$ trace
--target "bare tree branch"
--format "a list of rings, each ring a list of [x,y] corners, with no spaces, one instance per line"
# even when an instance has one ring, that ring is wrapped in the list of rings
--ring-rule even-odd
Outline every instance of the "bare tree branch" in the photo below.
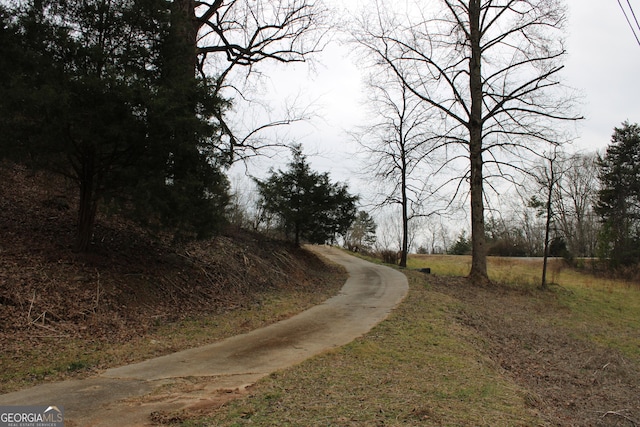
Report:
[[[321,51],[325,44],[331,27],[328,23],[328,9],[324,7],[321,1],[301,0],[173,0],[176,4],[175,11],[190,11],[190,16],[181,18],[189,21],[185,31],[188,38],[193,37],[196,73],[209,83],[214,95],[231,103],[238,98],[249,104],[254,104],[254,96],[247,96],[251,89],[247,84],[252,76],[261,77],[259,65],[266,61],[285,63],[308,61],[313,54]],[[258,124],[252,129],[242,132],[236,124],[238,117],[229,117],[233,110],[225,106],[216,111],[213,118],[219,124],[223,143],[220,148],[230,162],[258,154],[261,147],[284,145],[275,141],[265,142],[267,131],[307,119],[307,115],[291,116],[295,109],[287,109],[286,116]]]
[[[460,193],[463,185],[468,185],[471,204],[473,255],[471,277],[487,283],[484,214],[485,185],[490,189],[495,176],[515,183],[513,172],[524,171],[523,159],[539,156],[541,144],[555,146],[564,141],[555,122],[580,120],[580,116],[572,114],[571,96],[561,93],[562,86],[558,77],[562,68],[560,61],[567,55],[561,37],[566,14],[559,0],[441,0],[442,6],[434,18],[416,2],[415,9],[400,17],[378,0],[375,4],[376,17],[363,17],[351,36],[369,55],[372,65],[388,70],[416,97],[430,109],[440,114],[440,122],[432,127],[441,138],[436,146],[447,151],[457,145],[464,149],[469,162],[469,169],[459,176],[456,194]]]

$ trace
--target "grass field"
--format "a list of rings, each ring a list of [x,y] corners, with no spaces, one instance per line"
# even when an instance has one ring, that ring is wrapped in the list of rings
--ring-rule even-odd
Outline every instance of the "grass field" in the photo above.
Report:
[[[640,358],[640,344],[638,340],[640,328],[640,284],[591,274],[568,267],[563,259],[551,259],[548,266],[547,279],[559,305],[568,308],[572,314],[570,327],[582,326],[584,333],[594,341],[618,349],[628,356]],[[541,283],[542,269],[542,259],[538,258],[521,259],[517,258],[489,257],[488,270],[490,278],[502,286],[533,291]],[[409,258],[408,268],[416,268],[431,267],[433,274],[445,276],[462,276],[468,273],[471,263],[471,258],[467,256],[429,255],[415,255]]]
[[[537,286],[541,283],[542,269],[542,258],[488,257],[488,272],[491,280],[504,285]],[[415,268],[430,267],[433,274],[444,276],[466,276],[469,272],[471,265],[471,256],[441,255],[411,255],[408,260],[408,268]],[[551,258],[548,263],[547,282],[565,286],[574,284],[579,286],[595,284],[599,286],[604,285],[610,286],[624,284],[621,282],[597,278],[588,274],[582,273],[568,267],[564,260],[556,258]]]

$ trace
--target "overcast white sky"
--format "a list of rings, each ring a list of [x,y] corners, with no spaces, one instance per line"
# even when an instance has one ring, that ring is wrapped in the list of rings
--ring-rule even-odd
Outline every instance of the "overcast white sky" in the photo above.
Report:
[[[579,126],[579,139],[576,144],[578,148],[602,149],[608,145],[613,129],[627,119],[633,123],[640,122],[640,47],[634,37],[616,0],[601,0],[587,2],[583,0],[568,0],[569,11],[568,58],[566,65],[566,80],[568,84],[582,91],[585,97],[583,112],[586,118]],[[636,14],[640,13],[640,0],[630,0]]]
[[[578,138],[571,148],[576,151],[601,150],[607,146],[614,127],[627,120],[633,123],[640,122],[640,49],[616,0],[566,0],[569,10],[567,45],[569,54],[565,63],[565,83],[579,91],[584,96],[580,112],[586,118],[575,127]],[[312,73],[305,64],[275,66],[269,74],[268,84],[276,98],[290,97],[298,93],[316,101],[318,116],[312,123],[290,129],[290,136],[302,143],[306,153],[315,154],[311,159],[314,170],[329,172],[334,180],[347,181],[356,192],[363,185],[354,175],[360,168],[353,155],[356,148],[345,131],[354,129],[364,118],[362,104],[364,97],[361,70],[348,46],[331,44],[316,58],[318,65]],[[640,0],[629,0],[636,11],[640,14]],[[257,168],[273,163],[265,160]]]

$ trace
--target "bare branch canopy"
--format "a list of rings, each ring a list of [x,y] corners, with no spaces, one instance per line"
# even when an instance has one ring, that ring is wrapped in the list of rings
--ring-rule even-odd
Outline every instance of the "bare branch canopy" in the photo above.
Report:
[[[565,9],[562,0],[441,0],[437,8],[423,2],[409,3],[405,10],[392,9],[383,2],[377,0],[372,11],[363,15],[352,34],[354,38],[367,54],[372,65],[391,70],[411,92],[441,118],[433,123],[442,139],[462,146],[468,157],[469,169],[463,178],[469,182],[473,255],[470,277],[479,282],[488,282],[484,222],[484,183],[493,175],[506,176],[502,170],[486,171],[491,167],[501,168],[514,163],[513,158],[541,151],[537,146],[562,143],[563,138],[558,130],[557,121],[573,121],[581,118],[573,112],[574,99],[561,82],[562,61],[566,55],[563,39]],[[485,164],[487,155],[492,161]]]

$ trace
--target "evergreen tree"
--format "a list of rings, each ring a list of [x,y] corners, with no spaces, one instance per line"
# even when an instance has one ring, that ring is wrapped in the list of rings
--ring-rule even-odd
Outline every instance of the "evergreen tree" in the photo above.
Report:
[[[43,167],[68,177],[77,184],[79,192],[78,230],[75,250],[84,251],[89,247],[99,201],[122,186],[122,178],[128,175],[146,146],[145,102],[151,96],[149,91],[154,47],[160,16],[154,16],[157,9],[150,1],[117,1],[91,0],[76,2],[50,0],[29,2],[18,15],[21,28],[19,63],[2,103],[11,111],[6,121],[13,130],[2,138],[1,144],[6,148],[3,153],[19,161],[29,161],[35,167]]]
[[[350,251],[359,252],[370,249],[376,243],[376,229],[377,227],[372,217],[365,211],[359,211],[353,223],[349,229],[345,241],[345,245]]]
[[[466,236],[466,232],[462,231],[458,237],[458,240],[454,243],[452,247],[448,249],[447,253],[451,255],[467,255],[471,254],[472,250],[472,243]]]
[[[181,234],[203,237],[208,236],[224,222],[225,209],[229,201],[228,180],[223,172],[228,163],[218,148],[220,140],[220,128],[211,119],[218,110],[228,108],[228,103],[218,98],[212,84],[206,78],[195,75],[195,29],[187,9],[195,7],[193,2],[174,1],[166,4],[167,24],[159,50],[157,91],[149,110],[149,135],[154,148],[142,161],[149,173],[139,180],[135,195],[138,217],[179,230]],[[184,43],[185,36],[192,41]]]
[[[217,101],[204,84],[192,79],[187,87],[166,83],[171,77],[162,74],[162,63],[171,48],[169,36],[169,4],[163,0],[89,0],[78,2],[49,0],[27,2],[22,10],[12,10],[19,32],[11,32],[4,17],[2,38],[18,36],[19,54],[2,98],[0,110],[10,113],[0,119],[0,129],[11,129],[0,137],[0,154],[60,173],[77,183],[79,191],[78,231],[75,249],[83,252],[90,246],[97,209],[100,202],[106,200],[137,214],[136,218],[149,223],[170,226],[190,234],[205,235],[220,222],[228,199],[226,178],[206,148],[217,131],[208,122],[208,112]],[[176,110],[187,113],[174,115]]]
[[[621,265],[630,265],[640,261],[640,126],[625,121],[620,128],[615,128],[611,143],[607,148],[605,156],[599,159],[600,172],[599,177],[601,185],[596,210],[603,224],[603,230],[600,237],[600,251],[602,256],[608,259],[613,267]]]
[[[300,245],[301,239],[318,244],[334,241],[338,235],[345,235],[355,218],[357,197],[349,194],[347,185],[331,182],[327,173],[318,173],[311,170],[306,158],[302,153],[299,145],[292,148],[293,158],[287,171],[271,171],[270,176],[264,181],[256,179],[262,202],[265,211],[276,215],[280,222],[280,226],[287,236],[292,236],[296,245]]]

